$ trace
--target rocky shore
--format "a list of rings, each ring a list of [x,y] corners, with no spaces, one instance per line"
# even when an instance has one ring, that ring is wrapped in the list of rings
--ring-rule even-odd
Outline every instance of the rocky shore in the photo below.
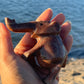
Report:
[[[66,67],[61,69],[60,73],[59,77],[60,75],[60,79],[59,84],[84,84],[84,59],[76,59],[78,60],[68,62],[68,65],[67,63]]]
[[[59,73],[60,79],[59,84],[84,84],[84,59],[78,59],[74,61],[69,61],[66,66],[66,67],[61,69],[60,74]],[[0,83],[1,84],[1,80]]]

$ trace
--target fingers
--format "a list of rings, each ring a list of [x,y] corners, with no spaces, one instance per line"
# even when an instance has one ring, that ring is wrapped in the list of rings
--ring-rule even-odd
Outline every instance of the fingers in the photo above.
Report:
[[[36,20],[37,21],[50,21],[50,19],[51,19],[53,14],[51,9],[49,8],[43,12]]]
[[[66,49],[69,54],[69,52],[72,46],[73,40],[72,36],[70,35],[69,34],[70,30],[71,32],[71,24],[68,20],[68,22],[66,22],[61,26],[62,28],[60,34],[60,35],[62,39]]]
[[[54,21],[58,22],[61,26],[62,24],[61,28],[62,26],[61,30],[60,35],[63,41],[65,39],[69,33],[71,29],[71,23],[69,21],[64,23],[63,25],[63,23],[65,19],[65,16],[61,13],[59,14],[53,19],[51,20]]]
[[[10,33],[3,23],[0,23],[0,59],[3,58],[7,58],[5,57],[10,55],[9,54],[13,53],[13,49],[12,42],[11,38]]]
[[[36,40],[30,37],[30,33],[26,33],[23,37],[22,39],[15,48],[14,51],[16,54],[20,54],[21,55],[26,51],[30,49],[36,44]]]
[[[65,39],[71,30],[71,24],[68,20],[68,22],[66,22],[60,27],[62,27],[61,30],[60,35],[63,41]]]
[[[69,53],[70,50],[72,46],[73,41],[73,37],[70,35],[69,34],[63,42],[68,53]]]
[[[26,50],[28,50],[34,46],[36,42],[36,40],[31,38],[29,33],[26,33],[19,43],[15,48],[15,50],[14,48],[15,53],[19,54],[23,54]],[[49,21],[51,19],[52,15],[52,11],[50,8],[46,10],[37,18],[36,22],[37,21]],[[18,53],[18,51],[19,51],[19,52]]]
[[[62,39],[66,49],[69,54],[69,52],[72,46],[73,40],[72,36],[69,35],[69,33],[71,29],[71,23],[69,21],[64,23],[63,25],[63,23],[65,19],[65,16],[61,13],[59,14],[53,19],[52,20],[52,21],[56,21],[56,22],[60,23],[61,27],[61,30],[60,35]]]
[[[31,38],[29,33],[26,33],[20,42],[19,42],[19,44],[16,46],[16,48],[14,49],[14,51],[19,54],[23,54],[26,51],[33,47],[35,44],[36,43],[36,40]],[[60,35],[62,39],[64,42],[65,38],[67,37],[71,29],[71,25],[70,22],[66,22],[63,24],[64,21],[65,20],[65,16],[61,13],[59,14],[54,19],[52,19],[52,21],[56,21],[56,22],[59,22],[61,26],[62,25],[61,27],[62,27],[62,29]],[[49,8],[46,10],[39,16],[36,21],[49,21],[52,18],[52,10]],[[66,47],[66,45],[65,46]],[[20,51],[18,52],[18,51]],[[63,24],[63,25],[62,24]]]
[[[55,21],[59,23],[60,25],[64,22],[65,18],[64,14],[61,13],[59,14],[58,15],[54,17],[55,18],[51,20],[54,21]]]

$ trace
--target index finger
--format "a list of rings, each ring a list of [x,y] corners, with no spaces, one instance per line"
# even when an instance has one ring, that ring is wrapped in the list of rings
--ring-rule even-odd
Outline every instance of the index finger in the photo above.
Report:
[[[50,21],[52,17],[53,14],[51,9],[49,8],[43,12],[36,20],[37,21]]]

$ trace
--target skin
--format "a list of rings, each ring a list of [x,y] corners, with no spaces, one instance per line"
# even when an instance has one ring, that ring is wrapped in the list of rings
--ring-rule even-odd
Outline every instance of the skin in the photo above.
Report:
[[[36,41],[36,40],[31,38],[29,33],[26,33],[21,40],[17,45],[14,50],[13,47],[13,46],[10,33],[8,29],[7,29],[3,23],[0,23],[0,72],[2,84],[17,84],[15,83],[20,84],[43,84],[42,82],[31,67],[31,66],[22,59],[21,58],[20,56],[25,53],[25,51],[29,50],[30,49],[35,45]],[[60,35],[62,39],[66,49],[69,54],[69,52],[70,51],[73,41],[73,39],[71,35],[69,35],[69,33],[71,29],[71,24],[68,22],[63,23],[65,19],[65,16],[61,13],[59,14],[53,19],[52,20],[53,21],[60,21],[58,22],[63,25],[61,26],[62,28]],[[52,11],[50,8],[46,10],[37,18],[36,22],[37,21],[47,21],[51,20],[52,15],[53,15],[52,12]],[[55,80],[53,84],[57,84]]]

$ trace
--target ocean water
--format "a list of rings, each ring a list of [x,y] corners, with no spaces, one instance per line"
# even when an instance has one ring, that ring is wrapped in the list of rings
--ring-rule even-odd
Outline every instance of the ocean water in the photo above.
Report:
[[[67,21],[67,20],[71,21],[72,25],[72,29],[70,33],[73,37],[73,39],[74,39],[72,48],[69,54],[69,58],[84,58],[84,15],[83,17],[84,13],[84,0],[0,0],[0,22],[3,22],[4,24],[4,18],[7,17],[14,19],[19,23],[22,22],[34,21],[45,9],[50,8],[53,10],[53,17],[59,13],[63,13],[65,15],[66,19],[65,21]],[[11,34],[13,42],[14,47],[15,47],[24,34],[25,33],[21,33],[21,34],[11,32]]]

